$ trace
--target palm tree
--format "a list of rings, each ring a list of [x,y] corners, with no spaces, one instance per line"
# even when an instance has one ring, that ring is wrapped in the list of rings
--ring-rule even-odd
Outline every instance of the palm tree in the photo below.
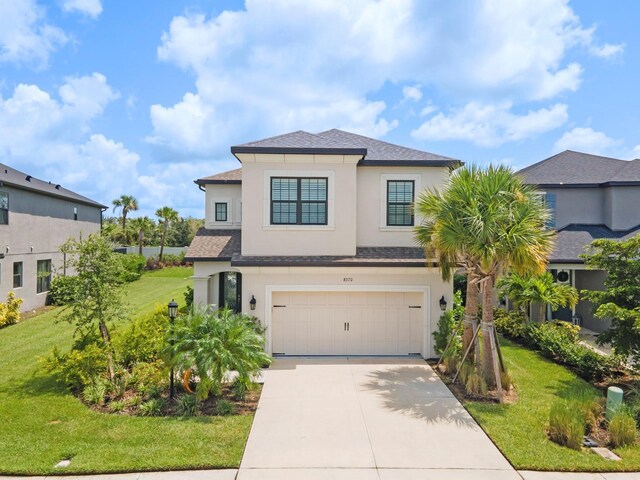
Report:
[[[474,187],[479,170],[474,167],[459,169],[451,175],[441,191],[434,189],[426,190],[419,195],[416,205],[417,213],[424,218],[423,223],[415,228],[415,234],[418,244],[425,248],[427,257],[437,259],[443,280],[450,281],[455,270],[459,268],[464,270],[467,276],[465,315],[463,326],[463,353],[468,349],[472,341],[478,313],[478,283],[479,277],[476,270],[477,259],[472,256],[468,247],[471,243],[472,229],[468,216],[464,214],[465,210],[475,203]]]
[[[146,238],[151,237],[156,227],[156,225],[154,221],[147,216],[130,219],[129,225],[135,233],[137,238],[139,249],[139,254],[142,254],[143,246]]]
[[[568,307],[572,308],[577,304],[579,297],[577,289],[569,285],[560,284],[555,282],[551,273],[545,272],[544,274],[535,276],[525,277],[516,273],[512,273],[505,277],[501,278],[497,285],[501,293],[511,299],[516,307],[523,308],[527,316],[532,304],[538,304],[538,311],[536,317],[537,321],[542,322],[544,319],[544,314],[547,304],[551,306],[552,310],[556,310],[561,307]]]
[[[175,210],[167,206],[157,209],[155,214],[156,214],[163,226],[159,256],[159,260],[162,260],[164,247],[165,242],[168,229],[170,223],[178,220],[178,212]]]
[[[468,248],[473,258],[478,260],[476,267],[481,283],[483,301],[482,320],[483,342],[483,371],[488,384],[493,387],[499,374],[496,370],[497,361],[494,357],[492,339],[496,337],[493,325],[494,285],[497,278],[509,269],[521,275],[542,274],[545,270],[548,256],[553,248],[554,232],[544,227],[549,217],[549,212],[541,201],[533,186],[527,185],[506,166],[490,166],[485,170],[478,171],[473,188],[474,200],[461,214],[465,216],[472,228]]]
[[[124,239],[127,244],[128,242],[128,238],[126,232],[126,219],[129,212],[138,210],[138,204],[137,200],[134,196],[130,195],[122,195],[118,198],[113,200],[113,211],[115,212],[117,208],[122,208],[122,230]]]

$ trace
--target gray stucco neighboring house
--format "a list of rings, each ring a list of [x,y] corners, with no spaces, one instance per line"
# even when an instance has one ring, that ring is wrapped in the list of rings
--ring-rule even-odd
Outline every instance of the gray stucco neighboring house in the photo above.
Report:
[[[591,290],[602,289],[606,272],[588,270],[580,256],[593,240],[604,238],[622,240],[640,234],[640,159],[629,161],[567,150],[519,171],[526,183],[537,186],[544,195],[547,204],[554,214],[550,226],[557,230],[556,247],[549,259],[549,268],[558,281],[572,284],[579,290],[587,289]],[[591,303],[581,300],[573,311],[566,309],[547,313],[552,317],[576,322],[593,331],[600,332],[609,327],[609,322],[594,318]]]
[[[29,310],[45,305],[52,277],[59,274],[64,274],[66,269],[64,256],[59,251],[60,246],[70,238],[77,238],[99,232],[101,227],[102,211],[108,207],[54,183],[41,180],[12,168],[4,164],[0,164],[0,301],[4,301],[8,292],[12,291],[23,300],[22,311]]]

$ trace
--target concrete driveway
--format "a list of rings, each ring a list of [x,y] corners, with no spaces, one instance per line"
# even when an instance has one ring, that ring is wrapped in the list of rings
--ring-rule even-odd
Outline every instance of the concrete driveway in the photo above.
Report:
[[[467,479],[483,479],[508,480],[521,478],[428,365],[420,359],[358,358],[278,358],[266,373],[263,391],[238,476],[238,480],[305,479],[360,480]]]

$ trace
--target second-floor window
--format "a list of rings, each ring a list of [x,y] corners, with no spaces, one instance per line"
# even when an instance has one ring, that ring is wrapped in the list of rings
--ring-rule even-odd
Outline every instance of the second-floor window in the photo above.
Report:
[[[547,221],[546,227],[551,228],[556,228],[556,193],[544,193],[544,202],[546,206],[550,213],[550,217]]]
[[[387,180],[387,226],[414,226],[414,216],[413,207],[415,182],[412,180]]]
[[[221,202],[223,203],[216,202],[215,205],[215,221],[218,222],[227,222],[227,203]]]
[[[51,260],[37,260],[37,293],[41,293],[46,292],[50,290],[51,280],[52,275],[51,270]]]
[[[13,265],[13,288],[19,288],[23,286],[23,263],[21,262],[14,262]]]
[[[8,193],[4,192],[0,192],[0,224],[8,225],[9,221],[8,222],[9,208],[9,197]]]
[[[283,177],[271,177],[271,224],[276,225],[327,225],[327,178]]]

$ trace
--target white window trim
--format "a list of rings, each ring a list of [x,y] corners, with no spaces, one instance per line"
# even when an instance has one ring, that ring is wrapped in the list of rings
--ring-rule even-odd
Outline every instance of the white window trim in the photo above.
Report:
[[[231,198],[225,197],[216,197],[210,199],[210,212],[208,222],[209,224],[214,226],[229,225],[233,225],[233,220],[234,216],[233,211],[233,203]],[[218,203],[225,203],[227,206],[227,221],[216,221],[216,211],[215,204]]]
[[[331,231],[335,230],[335,171],[331,170],[264,170],[263,197],[263,230],[274,231]],[[303,178],[314,177],[323,177],[327,178],[327,225],[271,225],[271,177],[299,177]]]
[[[421,186],[422,174],[380,174],[380,216],[379,231],[386,232],[400,232],[412,230],[417,223],[417,216],[414,210],[414,226],[387,226],[387,181],[392,180],[405,180],[414,182],[414,203],[418,193],[422,188]]]

